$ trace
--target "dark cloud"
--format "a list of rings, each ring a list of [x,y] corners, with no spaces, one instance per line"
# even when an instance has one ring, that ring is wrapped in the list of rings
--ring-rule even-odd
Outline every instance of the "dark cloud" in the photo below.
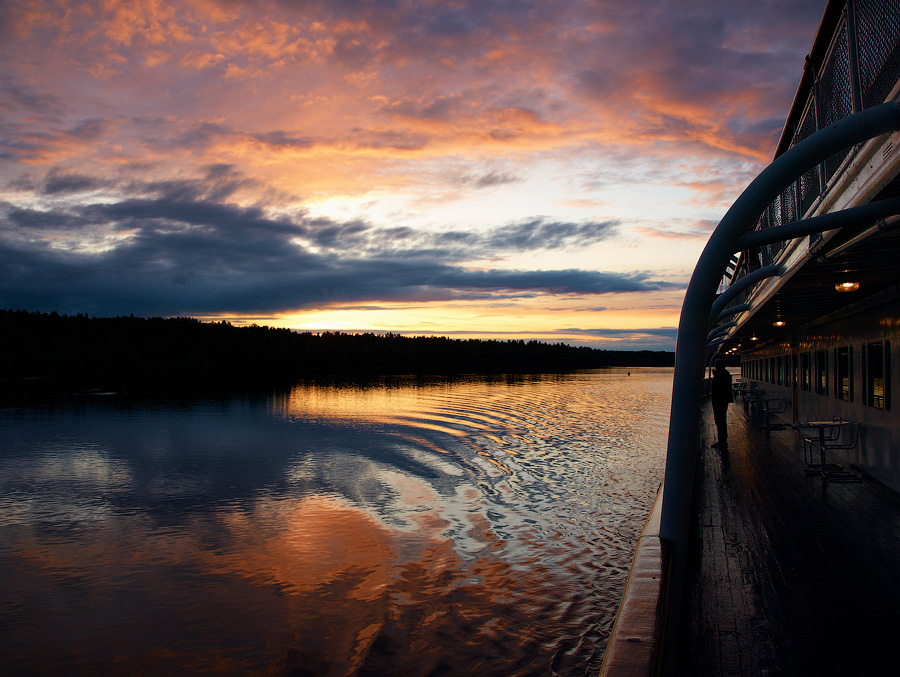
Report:
[[[382,243],[391,242],[395,249],[414,246],[415,250],[409,254],[414,255],[461,260],[471,258],[475,251],[481,256],[488,257],[505,253],[563,249],[588,246],[612,237],[617,231],[619,221],[588,222],[576,223],[537,218],[526,221],[500,226],[481,231],[446,231],[438,233],[425,233],[411,232],[404,229],[380,230],[373,232],[373,238]]]
[[[660,289],[661,285],[641,275],[619,275],[580,271],[467,271],[436,261],[394,259],[358,260],[312,255],[298,247],[291,250],[258,244],[240,249],[237,244],[195,233],[180,233],[163,236],[146,235],[137,241],[101,254],[65,252],[43,246],[24,246],[0,242],[0,306],[98,314],[132,313],[150,315],[206,314],[220,312],[275,312],[334,304],[393,301],[431,301],[496,298],[495,292],[506,298],[528,296],[542,291],[557,294],[597,294]]]
[[[505,270],[471,271],[453,269],[443,272],[438,278],[439,282],[449,287],[478,289],[536,291],[554,294],[600,294],[645,291],[657,291],[661,289],[674,288],[671,284],[649,280],[648,275],[639,273],[629,274],[617,274],[583,270],[529,271]]]
[[[555,249],[567,246],[586,246],[606,239],[614,233],[618,223],[617,221],[575,223],[535,219],[525,222],[496,228],[489,232],[484,239],[485,244],[493,248],[515,250]]]
[[[655,336],[674,341],[677,335],[677,329],[673,327],[659,327],[655,328],[613,329],[594,329],[572,328],[559,329],[557,332],[563,334],[575,334],[587,336],[606,337],[629,337],[637,335],[644,335]]]
[[[254,141],[274,149],[293,148],[307,148],[316,144],[314,139],[285,130],[271,130],[264,132],[250,132],[219,123],[206,121],[196,124],[180,134],[175,135],[172,143],[177,147],[184,147],[196,149],[205,149],[216,144],[227,142]],[[158,129],[172,126],[171,122],[163,120],[158,120],[153,123]]]
[[[276,148],[283,148],[287,147],[294,148],[303,148],[313,146],[313,140],[303,137],[293,135],[283,130],[275,130],[264,133],[250,135],[256,140],[266,145]]]
[[[492,187],[498,185],[511,184],[519,181],[518,177],[508,173],[492,171],[475,179],[473,185],[478,188],[483,188]]]
[[[372,228],[362,221],[354,221],[343,223],[337,223],[328,219],[316,219],[309,222],[309,227],[306,231],[307,235],[314,244],[319,247],[341,250],[351,249],[366,244],[366,239],[361,236],[372,232]],[[395,235],[401,231],[395,231]]]
[[[0,208],[5,214],[5,218],[0,218],[0,230],[18,232],[20,236],[40,237],[48,231],[76,231],[85,227],[90,222],[84,216],[70,213],[62,209],[51,211],[38,210],[18,207],[8,203],[0,203]]]
[[[98,119],[83,120],[67,131],[69,135],[78,139],[91,141],[99,138],[106,134],[112,125],[111,121],[97,118]]]
[[[435,97],[415,99],[407,99],[396,101],[383,108],[381,111],[389,114],[429,120],[446,120],[458,114],[465,104],[465,98],[461,93],[449,95],[440,95]]]
[[[106,182],[106,187],[122,194],[147,197],[157,199],[161,198],[175,202],[208,201],[214,203],[225,201],[242,189],[259,187],[259,182],[248,177],[236,169],[234,165],[226,163],[218,163],[199,168],[203,175],[198,177],[192,177],[155,181],[124,181],[117,184],[113,182]],[[136,167],[137,171],[141,171],[144,167]]]
[[[569,342],[586,345],[597,348],[619,350],[640,350],[671,351],[675,349],[677,330],[673,328],[656,328],[600,329],[569,328],[556,330],[555,335],[566,337]],[[581,337],[580,341],[571,337]]]
[[[31,162],[41,160],[47,152],[55,146],[58,141],[57,135],[47,133],[24,130],[21,125],[5,124],[0,121],[0,159],[12,162]]]
[[[482,252],[560,247],[587,238],[603,239],[614,224],[573,224],[536,220],[473,234],[456,233],[422,250],[421,242],[435,236],[405,228],[380,230],[358,221],[342,223],[320,218],[272,219],[260,209],[204,200],[172,199],[180,192],[174,189],[166,197],[125,199],[118,202],[63,206],[43,211],[0,204],[0,307],[106,314],[130,313],[167,315],[282,311],[340,303],[518,298],[541,294],[599,294],[658,290],[669,286],[643,273],[617,274],[580,270],[533,271],[517,270],[469,270],[456,265],[471,255],[471,246],[476,242]],[[97,253],[65,249],[67,237],[80,230],[127,233],[127,237]],[[225,164],[208,168],[207,179],[214,180],[231,176],[233,170]]]
[[[41,193],[48,195],[70,194],[86,192],[102,187],[108,182],[98,180],[92,177],[76,173],[68,173],[58,168],[53,168],[47,175],[41,188]]]
[[[43,92],[25,83],[7,76],[0,76],[0,111],[35,113],[45,115],[49,113],[60,113],[63,109],[63,104],[60,98],[50,93]]]

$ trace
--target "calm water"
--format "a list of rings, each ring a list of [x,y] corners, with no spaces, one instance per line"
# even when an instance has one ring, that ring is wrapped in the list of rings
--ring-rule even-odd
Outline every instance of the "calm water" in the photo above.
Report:
[[[583,674],[599,665],[639,532],[662,477],[672,371],[659,369],[597,370],[566,376],[429,380],[397,378],[364,384],[312,383],[269,395],[168,402],[77,396],[47,407],[5,408],[0,414],[0,674],[168,675],[186,673],[272,675]]]

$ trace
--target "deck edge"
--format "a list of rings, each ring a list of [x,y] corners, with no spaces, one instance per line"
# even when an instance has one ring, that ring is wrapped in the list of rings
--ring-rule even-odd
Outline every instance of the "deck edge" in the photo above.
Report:
[[[668,584],[668,548],[666,542],[660,538],[660,517],[664,487],[661,485],[638,542],[625,590],[605,654],[600,673],[601,677],[640,676],[654,675],[659,672],[660,653],[665,615],[665,603]]]

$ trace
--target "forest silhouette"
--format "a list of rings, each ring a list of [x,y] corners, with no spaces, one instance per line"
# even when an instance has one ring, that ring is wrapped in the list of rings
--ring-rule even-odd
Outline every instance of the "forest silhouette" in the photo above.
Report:
[[[0,383],[5,391],[48,389],[56,391],[95,389],[126,392],[288,385],[310,376],[428,375],[530,373],[561,373],[580,369],[606,367],[672,367],[675,353],[660,351],[613,351],[535,341],[459,339],[433,336],[410,337],[394,334],[324,332],[317,334],[263,326],[235,326],[227,322],[204,322],[188,317],[164,318],[115,317],[106,318],[0,309]]]

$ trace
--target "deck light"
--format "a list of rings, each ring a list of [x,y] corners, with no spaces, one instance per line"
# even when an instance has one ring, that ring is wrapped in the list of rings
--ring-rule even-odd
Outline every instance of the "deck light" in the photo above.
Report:
[[[853,292],[859,290],[859,282],[846,281],[835,284],[836,291],[841,292]]]
[[[782,320],[778,320],[774,322],[773,321],[773,326],[778,327],[784,327],[786,323]]]

